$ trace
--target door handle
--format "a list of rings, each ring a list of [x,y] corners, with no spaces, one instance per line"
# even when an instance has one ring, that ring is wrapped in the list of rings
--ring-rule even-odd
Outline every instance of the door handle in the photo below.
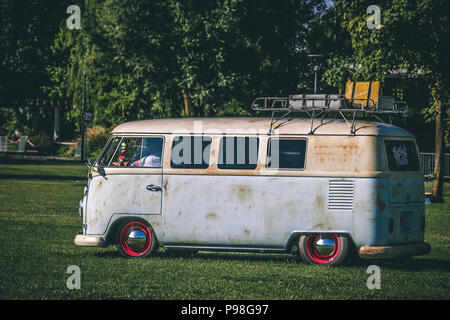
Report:
[[[147,190],[157,192],[157,191],[161,191],[161,187],[159,186],[155,186],[157,185],[149,184],[151,185],[147,185],[146,188]]]

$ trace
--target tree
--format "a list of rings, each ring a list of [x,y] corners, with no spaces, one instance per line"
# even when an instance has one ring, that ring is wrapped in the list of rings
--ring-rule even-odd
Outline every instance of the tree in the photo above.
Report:
[[[82,8],[82,30],[68,30],[62,26],[53,46],[53,54],[61,58],[61,62],[50,67],[53,82],[48,90],[56,95],[73,96],[76,101],[80,96],[81,63],[88,73],[88,91],[91,97],[90,105],[95,111],[95,123],[108,126],[127,120],[180,116],[250,115],[249,105],[256,95],[279,94],[289,94],[296,91],[299,81],[298,73],[305,68],[304,49],[305,36],[309,29],[309,23],[321,9],[322,0],[304,1],[276,1],[272,0],[256,1],[230,0],[204,2],[196,0],[139,2],[131,0],[108,0],[101,2],[86,0]],[[74,110],[70,116],[75,121],[79,111]]]
[[[49,84],[50,80],[45,68],[54,62],[50,48],[60,24],[64,18],[68,0],[56,2],[48,0],[26,0],[22,1],[0,0],[0,17],[2,22],[0,26],[0,129],[10,135],[17,129],[29,135],[38,133],[39,131],[50,132],[53,122],[53,116],[51,108],[39,108],[27,100],[41,98],[41,102],[46,99],[41,87]],[[47,107],[51,102],[47,100]]]
[[[434,116],[436,125],[435,144],[435,179],[433,185],[433,197],[435,201],[443,201],[443,173],[444,135],[448,135],[445,125],[446,107],[448,103],[450,61],[446,55],[450,52],[450,35],[448,30],[450,3],[444,0],[428,0],[424,1],[408,0],[392,0],[378,1],[378,6],[381,11],[381,25],[377,28],[368,28],[367,21],[370,15],[366,10],[373,2],[362,0],[357,1],[337,0],[335,4],[336,12],[342,16],[342,25],[350,37],[353,53],[351,57],[354,68],[353,79],[382,79],[393,70],[402,68],[412,75],[423,74],[429,78],[430,93],[433,98],[432,108],[425,108],[424,112],[430,113]]]

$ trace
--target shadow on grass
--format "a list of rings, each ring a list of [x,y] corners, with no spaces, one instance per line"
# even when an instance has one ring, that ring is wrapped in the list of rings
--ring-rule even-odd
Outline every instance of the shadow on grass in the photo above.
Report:
[[[187,262],[191,260],[215,261],[220,260],[225,261],[248,262],[272,262],[293,263],[304,264],[301,260],[295,257],[291,254],[270,254],[248,253],[212,252],[201,251],[196,254],[176,254],[168,253],[160,250],[149,257],[145,259],[150,259],[154,258],[171,260],[178,259],[185,259]],[[354,258],[342,267],[362,267],[366,268],[370,265],[376,265],[382,268],[403,271],[411,271],[413,272],[422,271],[449,272],[450,264],[448,260],[408,258],[400,259],[386,259],[382,260],[370,259],[364,259]],[[100,258],[108,258],[125,259],[116,251],[106,251],[104,252],[96,252],[94,255]]]
[[[267,254],[249,253],[213,252],[201,251],[195,254],[185,253],[187,254],[179,253],[167,253],[161,250],[144,259],[150,259],[155,258],[171,260],[178,259],[185,259],[188,261],[193,259],[206,261],[211,260],[217,261],[218,260],[228,261],[255,262],[259,261],[268,262],[284,262],[291,263],[295,261],[295,256],[288,254]],[[110,258],[125,259],[116,251],[107,250],[109,251],[95,252],[94,255],[100,258]]]
[[[37,156],[37,158],[24,158],[13,155],[14,156],[0,156],[0,164],[15,164],[20,165],[24,164],[41,165],[59,165],[78,164],[82,165],[84,163],[77,159],[63,159],[49,158],[45,158],[45,156]]]
[[[0,174],[0,179],[7,179],[28,180],[82,180],[87,179],[87,173],[86,176],[76,176],[54,175],[30,175],[4,174]]]
[[[377,265],[380,267],[388,269],[404,271],[415,271],[413,272],[422,271],[449,272],[450,268],[450,261],[446,260],[433,259],[419,258],[406,258],[402,259],[396,259],[388,260],[390,259],[380,260],[361,260],[354,264],[363,266],[362,265],[366,266],[371,265]]]

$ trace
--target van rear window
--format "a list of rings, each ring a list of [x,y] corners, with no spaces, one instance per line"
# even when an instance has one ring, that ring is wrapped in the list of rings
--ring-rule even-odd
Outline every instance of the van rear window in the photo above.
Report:
[[[419,171],[420,169],[418,157],[416,150],[416,146],[414,141],[390,140],[385,140],[385,147],[387,156],[388,166],[390,171]]]
[[[305,167],[306,139],[284,139],[272,138],[269,142],[268,154],[267,161],[268,168],[275,169],[302,169]]]

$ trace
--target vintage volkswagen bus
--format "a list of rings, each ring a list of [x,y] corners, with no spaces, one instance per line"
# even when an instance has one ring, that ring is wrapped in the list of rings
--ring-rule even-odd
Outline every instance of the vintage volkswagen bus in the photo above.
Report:
[[[124,257],[143,257],[151,255],[160,246],[166,251],[190,251],[206,250],[292,253],[313,264],[338,265],[354,254],[364,257],[396,257],[422,255],[429,252],[430,246],[424,242],[425,218],[423,177],[418,158],[418,150],[414,137],[407,131],[395,126],[379,122],[355,121],[353,133],[349,135],[349,126],[345,120],[331,119],[322,122],[311,131],[310,119],[294,118],[283,120],[275,126],[270,118],[198,118],[146,120],[125,123],[115,128],[110,139],[98,159],[93,163],[80,205],[80,211],[83,221],[83,232],[74,238],[77,246],[102,246],[115,245]]]

